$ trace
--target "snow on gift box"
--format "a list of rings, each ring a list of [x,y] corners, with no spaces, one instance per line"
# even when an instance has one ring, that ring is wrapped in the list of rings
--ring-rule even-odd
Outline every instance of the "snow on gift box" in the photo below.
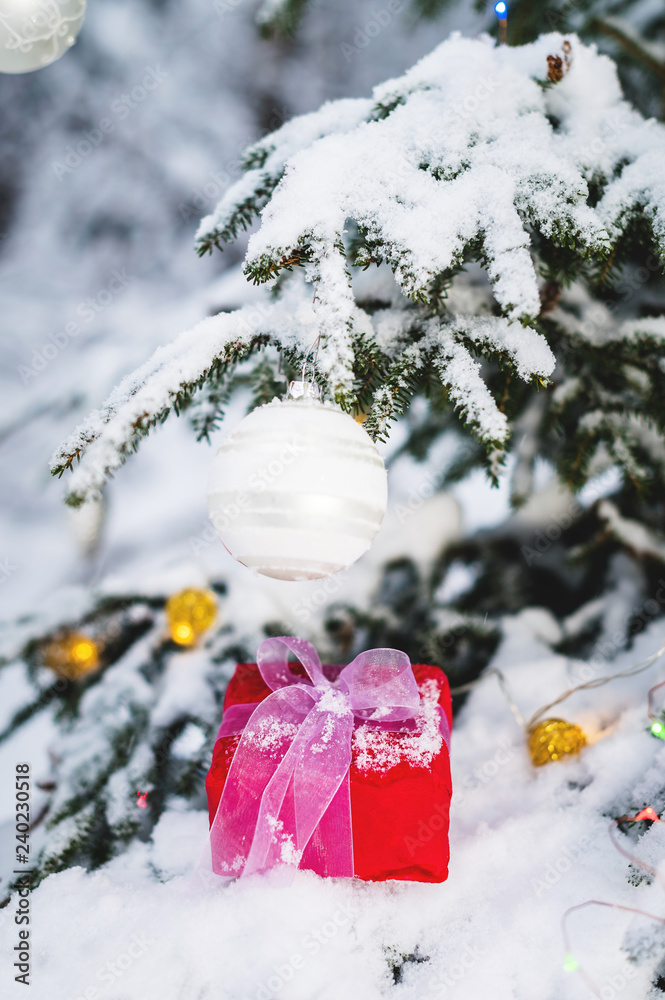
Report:
[[[251,412],[221,444],[212,466],[207,498],[212,522],[225,547],[238,561],[264,575],[284,580],[313,579],[327,576],[351,565],[368,549],[383,520],[387,503],[387,479],[384,463],[369,435],[352,417],[337,406],[307,396],[301,399],[275,400]]]
[[[206,782],[209,806],[212,867],[217,876],[243,876],[284,864],[314,870],[318,875],[354,877],[377,881],[390,879],[438,882],[447,879],[449,807],[451,795],[449,744],[452,714],[448,680],[438,667],[411,664],[406,654],[390,648],[365,651],[346,667],[322,666],[313,645],[302,640],[283,637],[263,641],[255,664],[239,664],[226,692],[222,722]],[[289,650],[299,658],[299,665],[288,664]]]

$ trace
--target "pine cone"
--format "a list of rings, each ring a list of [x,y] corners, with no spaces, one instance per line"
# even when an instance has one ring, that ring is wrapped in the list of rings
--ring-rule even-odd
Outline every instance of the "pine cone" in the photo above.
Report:
[[[548,78],[551,82],[556,83],[562,79],[564,74],[564,67],[563,60],[558,56],[550,55],[547,57],[548,69]]]

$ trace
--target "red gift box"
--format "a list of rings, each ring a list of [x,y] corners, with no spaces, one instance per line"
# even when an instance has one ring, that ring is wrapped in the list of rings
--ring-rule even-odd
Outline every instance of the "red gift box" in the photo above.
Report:
[[[449,808],[452,789],[449,752],[446,737],[453,723],[449,685],[445,675],[438,667],[416,664],[413,669],[420,697],[420,711],[412,727],[391,724],[390,728],[357,719],[353,732],[350,783],[354,876],[364,880],[383,881],[389,879],[442,883],[447,877],[449,854],[448,840]],[[227,689],[224,704],[225,712],[232,706],[259,703],[271,694],[255,663],[238,665]],[[214,749],[212,763],[206,779],[210,821],[212,825],[240,735],[218,737]],[[323,667],[326,676],[333,681],[341,667]],[[295,674],[305,676],[301,668],[291,663],[290,668]],[[311,867],[304,856],[300,867]]]

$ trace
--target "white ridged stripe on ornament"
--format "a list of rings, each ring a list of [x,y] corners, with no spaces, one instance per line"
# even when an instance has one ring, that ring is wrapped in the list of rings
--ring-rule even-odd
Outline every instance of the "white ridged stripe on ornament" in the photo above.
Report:
[[[314,454],[324,452],[329,459],[341,457],[345,460],[360,460],[364,463],[383,468],[384,464],[376,448],[368,437],[367,443],[348,439],[340,444],[339,440],[323,434],[317,437],[316,443],[311,441],[311,436],[293,434],[288,442],[284,442],[284,432],[280,429],[270,432],[262,431],[260,441],[257,441],[256,431],[252,429],[245,431],[235,431],[224,441],[219,446],[217,454],[226,454],[236,452],[247,454],[247,445],[251,443],[253,456],[263,453],[274,460],[278,460],[278,454],[275,445],[282,448],[289,447],[293,449],[293,453],[304,458],[308,452]]]
[[[384,516],[383,510],[378,507],[342,497],[311,493],[287,494],[263,492],[249,495],[249,504],[231,518],[224,513],[237,504],[238,492],[213,492],[208,497],[210,506],[215,508],[229,522],[227,530],[238,531],[248,528],[255,530],[277,527],[300,531],[318,531],[335,532],[356,537],[366,537],[368,529],[378,531]]]
[[[249,568],[258,570],[261,574],[271,578],[294,582],[299,581],[319,579],[332,575],[346,568],[345,564],[325,562],[314,562],[310,559],[289,558],[285,559],[270,559],[248,556],[244,556],[237,561]]]

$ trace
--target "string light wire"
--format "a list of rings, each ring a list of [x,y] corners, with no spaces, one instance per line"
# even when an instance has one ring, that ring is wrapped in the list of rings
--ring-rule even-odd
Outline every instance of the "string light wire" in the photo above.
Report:
[[[451,689],[451,695],[456,695],[468,692],[476,687],[485,679],[489,676],[495,675],[498,679],[499,685],[514,716],[521,727],[526,727],[526,722],[519,708],[512,697],[509,686],[504,674],[497,667],[491,667],[479,678],[466,684]]]
[[[658,722],[658,717],[654,711],[653,702],[653,697],[658,689],[665,686],[665,681],[661,681],[660,684],[656,684],[649,692],[649,703],[647,709],[648,715],[652,722]]]
[[[498,40],[500,45],[504,45],[507,44],[507,27],[508,7],[505,0],[499,0],[493,7],[498,18],[499,26]]]
[[[498,668],[492,667],[476,680],[451,689],[451,694],[456,695],[471,691],[488,676],[495,675],[511,710],[518,723],[526,729],[527,733],[540,717],[578,691],[598,688],[619,678],[634,676],[650,667],[665,653],[665,640],[657,652],[643,660],[608,676],[594,679],[572,687],[540,709],[526,722],[519,708],[513,700],[507,680]],[[565,952],[564,968],[568,971],[578,971],[593,995],[603,997],[594,981],[573,955],[567,925],[568,919],[573,912],[592,906],[600,906],[637,914],[665,925],[665,918],[640,909],[599,900],[589,900],[566,909],[562,917],[561,923]],[[621,822],[663,822],[652,807],[647,807],[635,816],[623,816],[612,821],[608,830],[610,839],[619,852],[665,887],[665,880],[658,870],[625,849],[615,837],[615,832]],[[664,680],[650,689],[648,699],[648,713],[650,720],[658,722],[654,709],[653,697],[656,691],[665,686]]]
[[[610,839],[618,851],[623,855],[629,859],[631,863],[642,869],[658,882],[665,887],[665,880],[658,870],[625,849],[615,837],[615,832],[621,822],[629,822],[633,823],[646,821],[653,822],[663,822],[657,815],[652,807],[648,807],[635,816],[623,816],[612,821],[609,828],[609,833]]]
[[[597,996],[603,996],[593,980],[582,966],[575,960],[570,944],[567,925],[568,918],[574,912],[590,906],[601,906],[633,913],[648,917],[660,923],[665,924],[665,918],[650,913],[639,909],[619,904],[596,900],[589,900],[583,903],[568,908],[563,915],[561,923],[566,956],[565,968],[571,971],[578,971],[591,991]]]
[[[498,668],[492,667],[476,680],[451,689],[451,695],[462,694],[472,690],[489,675],[496,675],[503,694],[517,722],[529,732],[540,717],[578,691],[598,688],[619,678],[634,676],[650,667],[665,653],[665,640],[657,652],[643,660],[608,676],[594,679],[572,687],[534,713],[527,723],[519,708],[513,700],[507,680]],[[561,923],[565,952],[564,968],[568,971],[577,971],[593,994],[602,998],[602,994],[594,981],[573,955],[567,926],[568,918],[576,911],[592,906],[600,906],[641,915],[665,925],[665,918],[637,908],[598,900],[589,900],[566,909],[561,919]],[[658,870],[625,849],[616,839],[615,832],[621,822],[663,822],[652,807],[647,807],[635,816],[623,816],[612,821],[608,831],[610,839],[619,852],[665,887],[665,880]],[[654,709],[653,699],[656,691],[665,686],[664,680],[650,689],[648,699],[648,714],[651,721],[658,722]]]
[[[633,676],[647,669],[665,653],[665,640],[657,652],[639,662],[605,677],[597,678],[570,688],[556,699],[537,711],[531,718],[528,724],[529,728],[546,712],[566,699],[576,692],[581,690],[598,688],[618,678]]]
[[[568,917],[575,911],[594,905],[617,909],[645,916],[665,925],[665,918],[653,914],[643,910],[618,904],[595,900],[589,900],[583,903],[568,908],[562,916],[562,933],[565,951],[564,968],[569,971],[578,971],[587,985],[595,995],[603,997],[596,985],[586,971],[574,957],[571,947],[567,926]],[[608,830],[610,839],[619,852],[626,857],[635,865],[641,868],[665,886],[665,881],[658,871],[641,859],[624,849],[615,838],[614,833],[620,823],[625,822],[664,822],[658,816],[653,808],[649,806],[642,810],[635,816],[622,816],[612,821]]]
[[[619,678],[634,676],[647,669],[665,653],[665,640],[656,653],[637,663],[607,676],[593,679],[570,688],[558,697],[535,712],[527,722],[512,697],[506,678],[498,668],[492,667],[476,680],[451,689],[451,694],[455,695],[465,693],[473,689],[487,677],[493,674],[497,676],[502,691],[518,723],[528,731],[533,727],[540,717],[578,691],[598,688]],[[664,682],[651,689],[649,696],[649,708],[650,718],[654,718],[652,711],[652,695],[660,687],[665,686]]]

